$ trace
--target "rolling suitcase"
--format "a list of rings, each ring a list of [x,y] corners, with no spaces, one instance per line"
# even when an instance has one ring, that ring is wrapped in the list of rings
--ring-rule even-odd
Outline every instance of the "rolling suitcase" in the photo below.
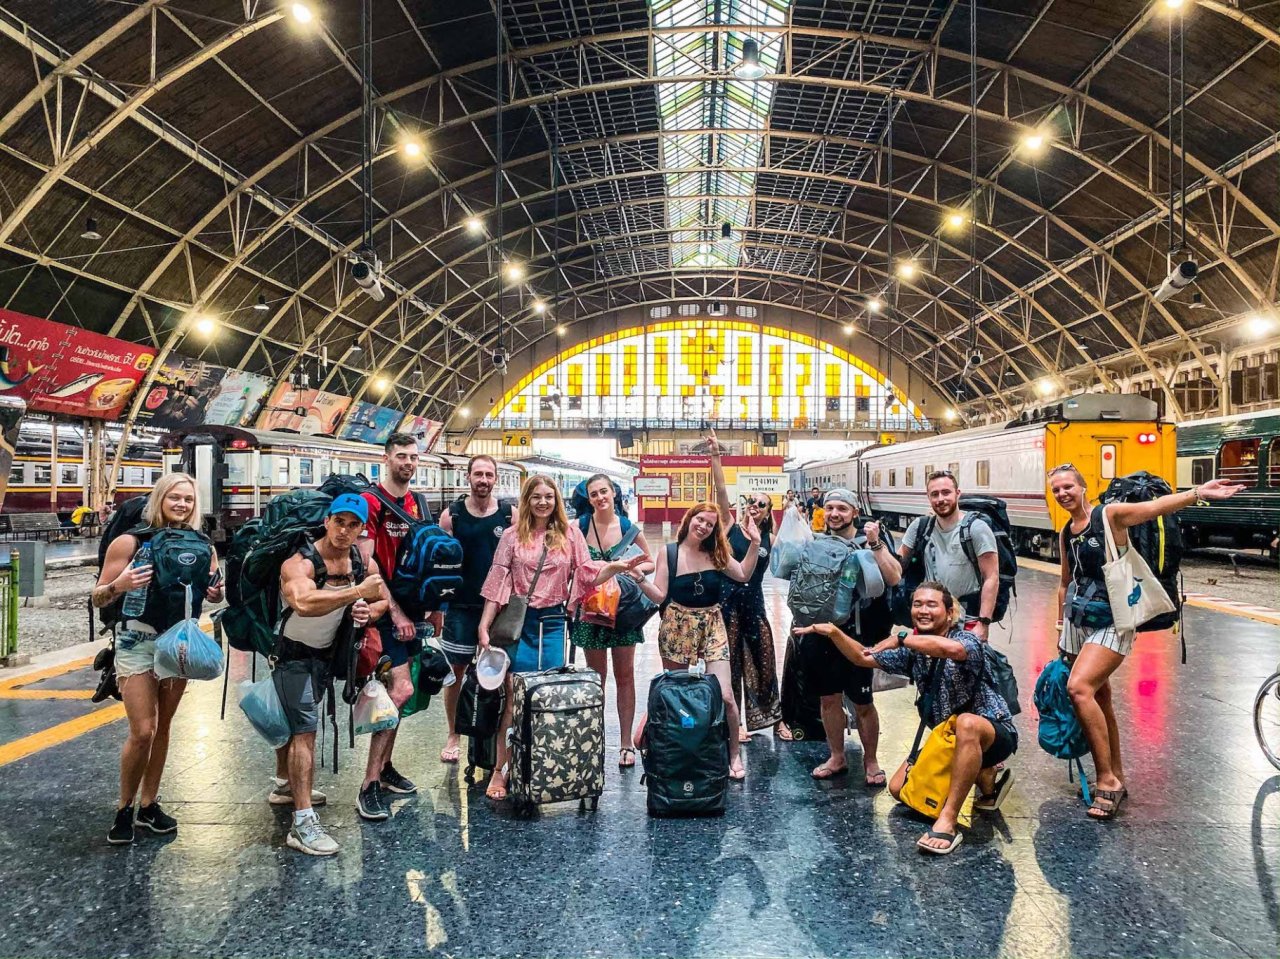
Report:
[[[660,673],[651,683],[648,699],[648,716],[640,745],[645,771],[642,781],[647,787],[647,806],[649,814],[656,817],[723,815],[729,776],[729,728],[720,684],[716,676],[696,674],[683,669]]]
[[[513,674],[513,719],[508,733],[510,749],[508,791],[517,814],[530,815],[539,804],[578,800],[582,809],[595,809],[604,786],[604,691],[601,677],[593,670],[573,666],[571,651],[568,666],[538,672]]]

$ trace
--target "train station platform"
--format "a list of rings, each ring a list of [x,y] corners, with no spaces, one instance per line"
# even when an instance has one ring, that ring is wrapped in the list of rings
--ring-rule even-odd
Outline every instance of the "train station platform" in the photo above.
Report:
[[[610,691],[607,785],[597,813],[552,806],[525,822],[465,785],[459,768],[437,762],[446,727],[438,704],[403,725],[396,765],[421,785],[419,795],[395,800],[392,821],[364,824],[353,809],[367,743],[340,752],[341,771],[322,770],[317,783],[330,797],[320,815],[342,848],[334,859],[310,859],[284,847],[288,810],[267,804],[273,756],[232,704],[220,721],[221,681],[193,685],[175,723],[162,800],[182,825],[173,837],[142,835],[132,848],[105,844],[115,799],[123,707],[88,703],[93,676],[84,657],[0,681],[0,837],[3,850],[0,954],[52,956],[792,956],[1275,956],[1280,948],[1280,778],[1255,744],[1249,716],[1254,693],[1280,657],[1276,626],[1200,607],[1187,610],[1189,657],[1181,666],[1176,639],[1147,635],[1114,679],[1131,796],[1115,823],[1089,822],[1061,764],[1037,748],[1030,698],[1036,674],[1054,652],[1053,575],[1030,569],[1021,574],[1012,631],[993,633],[1014,664],[1023,696],[1016,784],[1000,815],[974,817],[964,843],[950,858],[923,857],[914,846],[923,824],[856,776],[819,784],[809,777],[823,747],[757,735],[745,750],[748,778],[734,789],[722,820],[657,821],[647,818],[640,769],[616,768],[617,729]],[[910,689],[880,694],[882,764],[891,769],[905,756],[916,724]],[[652,636],[637,654],[640,697],[658,666]],[[781,584],[769,579],[766,593],[777,626],[787,619]],[[238,653],[231,661],[233,691],[248,665]],[[857,737],[849,737],[850,763],[859,766]]]

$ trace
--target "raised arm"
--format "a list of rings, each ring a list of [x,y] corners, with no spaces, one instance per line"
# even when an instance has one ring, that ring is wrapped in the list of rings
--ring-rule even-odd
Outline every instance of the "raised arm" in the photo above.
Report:
[[[732,505],[727,490],[727,486],[721,460],[721,454],[714,430],[710,430],[707,439],[709,447],[712,481],[715,488],[716,501],[721,517],[721,522],[728,526],[732,521],[731,509]]]

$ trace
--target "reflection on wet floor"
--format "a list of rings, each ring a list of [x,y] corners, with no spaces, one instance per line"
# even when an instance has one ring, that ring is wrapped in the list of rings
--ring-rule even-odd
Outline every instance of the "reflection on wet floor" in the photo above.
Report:
[[[1275,627],[1198,610],[1188,612],[1190,662],[1181,667],[1175,638],[1146,636],[1115,679],[1131,798],[1118,822],[1089,822],[1061,764],[1037,749],[1029,698],[1038,669],[1054,654],[1053,576],[1024,572],[1011,630],[994,634],[1013,662],[1023,694],[1018,783],[1000,816],[975,816],[963,846],[951,858],[924,858],[913,847],[924,826],[882,792],[867,791],[858,778],[815,784],[808,771],[822,759],[821,744],[777,742],[766,732],[745,748],[749,775],[718,820],[654,821],[645,816],[641,771],[616,769],[617,726],[611,698],[606,792],[596,814],[579,814],[576,805],[547,808],[533,821],[518,820],[461,782],[461,769],[437,762],[445,725],[438,705],[404,724],[396,764],[422,786],[418,796],[395,800],[390,823],[363,824],[353,811],[367,743],[347,749],[344,715],[339,770],[323,769],[318,784],[331,799],[320,814],[343,849],[333,860],[312,860],[283,847],[288,811],[266,804],[273,757],[233,706],[220,721],[221,683],[197,684],[179,712],[162,795],[182,825],[175,837],[144,837],[131,849],[106,847],[123,724],[114,722],[0,768],[5,905],[0,911],[0,955],[297,955],[793,956],[1006,955],[1276,956],[1280,922],[1280,781],[1254,744],[1249,715],[1253,693],[1278,656]],[[902,759],[915,728],[911,689],[881,694],[881,762],[889,768]],[[0,740],[8,741],[82,702],[5,699],[0,693]],[[636,657],[640,701],[658,665],[652,634]],[[787,620],[783,591],[769,579],[766,593],[781,645]],[[84,671],[34,688],[66,689],[93,679]],[[232,659],[232,687],[249,672],[244,656]],[[850,762],[859,764],[857,738],[849,737]]]

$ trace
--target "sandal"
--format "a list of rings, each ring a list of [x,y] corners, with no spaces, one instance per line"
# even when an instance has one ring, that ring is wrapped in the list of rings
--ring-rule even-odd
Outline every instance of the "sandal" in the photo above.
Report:
[[[880,770],[873,774],[867,774],[864,778],[865,785],[869,788],[878,789],[887,787],[887,775],[884,770]]]
[[[618,766],[621,768],[631,768],[635,766],[636,749],[633,747],[620,747],[619,752]]]
[[[1093,802],[1086,814],[1091,819],[1106,821],[1115,818],[1125,798],[1124,787],[1118,790],[1097,790],[1094,796]]]
[[[780,721],[774,726],[775,737],[781,741],[790,742],[794,741],[794,737],[790,729],[785,723]]]
[[[455,764],[459,762],[460,756],[460,746],[457,744],[445,747],[440,754],[440,761],[443,763],[450,763]]]
[[[508,792],[507,786],[505,767],[503,771],[495,770],[493,774],[494,777],[501,777],[501,783],[495,783],[492,778],[486,789],[486,797],[491,800],[497,802],[506,798]]]
[[[848,765],[834,770],[827,762],[825,762],[814,769],[811,774],[812,778],[818,780],[830,780],[839,777],[845,776],[849,773],[849,769]]]
[[[940,832],[928,827],[925,835],[917,841],[917,847],[924,853],[936,855],[948,855],[958,847],[963,840],[963,835],[958,830],[954,833]],[[944,847],[937,847],[926,844],[925,839],[943,839],[949,843]]]

